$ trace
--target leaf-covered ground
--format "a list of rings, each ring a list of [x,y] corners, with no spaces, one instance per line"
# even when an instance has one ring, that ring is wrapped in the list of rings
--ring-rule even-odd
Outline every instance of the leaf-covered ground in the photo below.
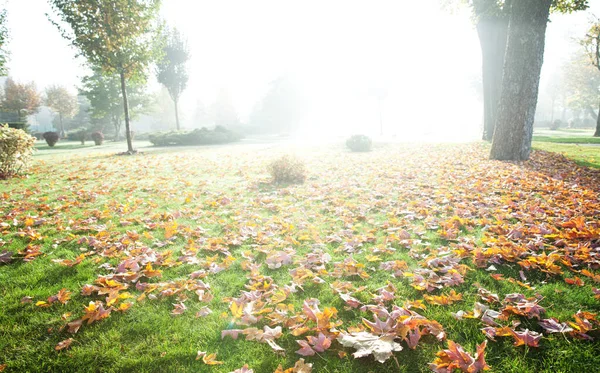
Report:
[[[235,146],[150,152],[132,157],[87,153],[81,156],[38,159],[30,177],[0,183],[0,372],[189,372],[278,371],[317,372],[425,372],[434,369],[483,369],[486,363],[497,372],[593,372],[600,366],[599,324],[595,315],[600,309],[600,172],[580,167],[558,155],[536,151],[529,162],[514,164],[488,161],[485,145],[378,145],[372,153],[353,154],[340,147],[291,149],[306,162],[310,177],[303,185],[272,186],[265,168],[272,159],[291,150],[276,145]]]

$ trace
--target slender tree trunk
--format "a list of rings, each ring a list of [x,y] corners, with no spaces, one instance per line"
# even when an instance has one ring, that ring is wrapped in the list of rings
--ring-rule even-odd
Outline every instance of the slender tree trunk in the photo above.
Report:
[[[125,77],[123,70],[120,71],[121,85],[124,107],[125,124],[126,130],[126,136],[128,151],[128,153],[133,154],[134,150],[132,145],[132,141],[130,127],[130,122],[128,102]]]
[[[600,108],[598,114],[596,117],[596,128],[595,132],[593,136],[596,137],[600,137]]]
[[[537,103],[540,76],[545,46],[545,35],[548,21],[550,6],[553,0],[513,0],[510,17],[501,94],[491,151],[490,158],[497,160],[527,160],[530,154],[534,120]]]
[[[60,137],[63,138],[65,137],[65,133],[64,128],[62,114],[59,113],[59,117],[60,131]]]
[[[484,127],[482,139],[486,141],[491,141],[493,136],[495,122],[497,114],[498,104],[500,98],[504,60],[507,40],[508,22],[508,17],[500,15],[483,17],[478,22],[477,27],[482,53],[482,75],[484,106]]]
[[[176,128],[179,132],[180,128],[179,118],[178,107],[178,100],[176,97],[174,100],[173,98],[175,109],[176,127]]]

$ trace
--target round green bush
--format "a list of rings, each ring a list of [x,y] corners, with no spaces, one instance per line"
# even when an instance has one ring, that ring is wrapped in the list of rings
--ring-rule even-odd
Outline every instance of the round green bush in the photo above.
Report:
[[[351,151],[356,152],[366,152],[372,150],[372,140],[368,136],[362,135],[353,135],[346,141],[346,145]]]
[[[43,137],[47,143],[49,147],[54,147],[57,142],[58,142],[60,137],[58,133],[56,132],[48,131],[50,132],[45,132],[43,135]]]

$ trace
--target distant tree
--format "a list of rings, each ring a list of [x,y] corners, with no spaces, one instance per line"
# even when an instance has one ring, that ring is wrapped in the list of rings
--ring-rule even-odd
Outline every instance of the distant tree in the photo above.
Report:
[[[180,127],[178,104],[180,97],[187,85],[188,79],[186,64],[190,57],[190,52],[185,39],[176,28],[163,30],[163,56],[157,63],[156,72],[157,80],[167,88],[170,96],[174,103],[176,126],[178,131]]]
[[[214,116],[214,124],[217,126],[222,126],[227,127],[240,125],[239,117],[235,108],[233,104],[230,96],[227,91],[223,89],[219,93],[216,99],[211,108],[211,110]]]
[[[6,50],[6,46],[9,37],[7,25],[7,12],[5,8],[0,11],[0,76],[5,76],[7,73],[6,64],[8,60],[8,51]]]
[[[598,120],[598,111],[597,106],[600,99],[600,70],[589,63],[588,55],[582,54],[576,54],[563,66],[566,95],[566,106],[570,109],[576,112],[584,112],[596,121]]]
[[[64,86],[54,85],[46,88],[46,105],[59,116],[59,133],[61,137],[65,137],[65,132],[63,120],[72,118],[77,112],[79,107],[76,96],[70,93]]]
[[[212,120],[205,106],[201,100],[197,100],[195,109],[193,115],[193,126],[198,128],[203,127],[207,127],[212,124]]]
[[[41,98],[33,82],[25,84],[15,82],[12,78],[8,78],[5,83],[5,84],[0,103],[0,108],[4,111],[17,113],[20,121],[26,121],[27,116],[38,112],[42,102]]]
[[[582,46],[583,45],[590,59],[592,65],[600,72],[600,19],[597,19],[595,23],[593,23],[582,42]],[[600,108],[596,117],[596,129],[593,137],[600,137]],[[600,85],[595,88],[600,89]],[[596,101],[600,101],[598,97]],[[597,93],[600,93],[598,90]]]
[[[258,102],[250,116],[250,121],[251,125],[260,131],[273,132],[291,132],[303,115],[303,108],[302,100],[298,91],[291,80],[287,77],[283,76],[272,81],[269,86],[269,89],[264,98]]]
[[[127,81],[143,79],[148,65],[156,56],[156,52],[154,48],[155,30],[154,24],[160,5],[160,0],[49,0],[52,8],[62,23],[68,25],[69,29],[64,28],[59,22],[52,21],[59,29],[65,38],[71,42],[87,60],[92,65],[100,68],[104,74],[117,74],[120,78],[125,122],[128,153],[134,153],[131,136],[129,105],[127,91]]]
[[[505,54],[500,97],[497,108],[494,132],[490,158],[497,160],[525,160],[529,158],[539,87],[540,76],[545,46],[545,35],[550,12],[552,7],[558,11],[567,12],[587,8],[588,4],[587,0],[512,0],[510,11],[507,42]]]
[[[95,68],[92,74],[83,78],[79,93],[84,96],[89,100],[90,106],[89,110],[92,122],[96,127],[103,128],[105,124],[112,125],[115,132],[115,141],[120,138],[121,130],[125,115],[122,104],[123,100],[122,95],[120,75],[108,75],[102,72],[99,68]],[[129,117],[134,119],[137,115],[150,110],[151,98],[144,92],[145,85],[138,81],[134,81],[129,85],[128,96]]]
[[[101,131],[104,129],[102,128],[95,128],[91,126],[91,120],[90,113],[91,105],[89,101],[86,96],[79,94],[77,96],[77,101],[78,107],[77,114],[72,118],[65,125],[66,129],[77,128],[83,127]]]

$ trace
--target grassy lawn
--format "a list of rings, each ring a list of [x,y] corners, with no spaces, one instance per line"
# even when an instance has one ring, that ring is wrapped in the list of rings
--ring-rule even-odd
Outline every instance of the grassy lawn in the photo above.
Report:
[[[589,167],[600,168],[600,144],[589,146],[576,144],[558,143],[551,142],[533,141],[533,148],[541,150],[559,153],[570,159],[574,160],[577,164]]]
[[[317,372],[427,372],[438,352],[454,341],[472,355],[486,337],[482,329],[498,334],[485,349],[485,360],[496,372],[594,372],[600,364],[599,324],[593,315],[600,310],[597,288],[600,281],[599,173],[551,153],[534,151],[531,161],[519,164],[489,161],[486,144],[431,145],[380,144],[370,153],[350,153],[340,146],[298,147],[265,144],[160,149],[137,143],[142,153],[134,156],[113,155],[125,149],[123,143],[80,147],[71,143],[59,143],[56,149],[40,148],[29,176],[0,182],[0,363],[6,372],[232,372],[246,364],[258,373],[293,367],[301,357]],[[371,356],[353,358],[356,348],[344,347],[337,339],[363,332],[387,341],[393,338],[403,348],[381,364]],[[309,177],[303,185],[273,185],[266,170],[273,158],[292,152],[305,161]],[[321,337],[332,344],[311,344],[314,356],[297,355],[300,341],[311,342],[307,337]],[[538,322],[553,317],[566,332],[548,333]],[[222,364],[210,365],[213,352]],[[536,143],[538,149],[559,145]],[[196,359],[198,351],[206,352],[205,359]]]

